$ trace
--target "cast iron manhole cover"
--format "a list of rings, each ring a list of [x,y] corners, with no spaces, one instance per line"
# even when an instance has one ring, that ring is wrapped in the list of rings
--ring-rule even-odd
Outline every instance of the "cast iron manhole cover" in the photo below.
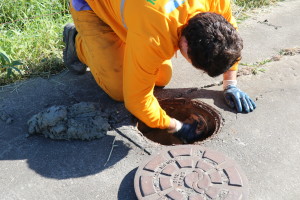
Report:
[[[197,145],[180,145],[178,146],[170,147],[152,156],[137,169],[134,181],[135,192],[139,200],[149,200],[164,199],[185,200],[242,200],[247,199],[248,193],[248,181],[242,170],[235,161],[220,153]]]

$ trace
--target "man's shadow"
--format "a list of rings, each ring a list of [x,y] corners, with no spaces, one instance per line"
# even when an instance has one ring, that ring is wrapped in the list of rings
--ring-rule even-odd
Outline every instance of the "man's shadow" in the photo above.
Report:
[[[107,135],[102,138],[90,141],[71,140],[71,141],[52,140],[41,135],[36,135],[25,138],[28,131],[27,121],[34,115],[53,105],[72,105],[79,102],[95,102],[100,104],[107,109],[121,110],[125,111],[123,104],[111,100],[97,85],[89,73],[82,76],[76,76],[68,74],[62,75],[49,80],[40,78],[30,80],[18,86],[18,93],[12,86],[12,90],[0,94],[5,98],[0,99],[1,108],[14,119],[13,123],[7,124],[0,119],[0,161],[9,160],[25,160],[28,167],[40,175],[48,178],[61,179],[76,178],[96,174],[112,166],[126,157],[131,148],[121,140],[114,140],[117,133],[112,132],[112,134]],[[113,145],[115,145],[111,156],[109,156]],[[5,166],[5,161],[0,164]]]
[[[226,111],[235,112],[236,111],[232,109],[227,106],[225,100],[224,101],[223,91],[221,90],[215,90],[203,88],[156,88],[154,94],[156,95],[158,99],[175,98],[180,98],[195,99],[200,100],[200,101],[205,99],[208,100],[212,100],[214,105],[217,109]]]
[[[118,193],[118,199],[121,200],[137,200],[137,199],[134,188],[134,179],[137,169],[136,167],[135,169],[131,170],[123,179],[120,185]]]
[[[29,138],[21,137],[11,137],[10,141],[4,141],[1,139],[0,153],[1,151],[0,160],[26,160],[28,167],[44,177],[56,179],[64,179],[82,177],[98,173],[107,168],[113,165],[122,159],[126,157],[130,148],[125,145],[122,141],[115,141],[114,144],[115,145],[112,156],[108,160],[114,137],[112,136],[106,136],[101,139],[90,141],[55,141],[38,136],[34,136]]]
[[[4,109],[15,118],[14,124],[8,125],[0,120],[0,160],[26,160],[28,167],[44,177],[59,179],[82,177],[98,173],[111,166],[126,157],[130,148],[121,141],[116,141],[113,154],[107,162],[114,140],[114,136],[106,136],[100,139],[91,141],[56,141],[37,136],[26,138],[27,126],[26,121],[33,115],[53,105],[71,105],[77,102],[87,101],[92,102],[98,102],[108,109],[113,109],[117,110],[119,114],[114,116],[120,121],[115,128],[128,125],[133,125],[128,120],[124,120],[124,116],[128,118],[128,112],[125,108],[123,103],[119,103],[112,100],[100,89],[93,79],[90,72],[80,77],[72,75],[62,75],[50,80],[39,79],[30,81],[21,85],[18,89],[18,93],[11,92],[5,93],[0,103],[4,105]],[[216,106],[224,110],[228,109],[223,101],[221,92],[211,90],[192,88],[185,88],[181,89],[159,89],[155,90],[155,95],[159,98],[169,98],[180,97],[184,98],[213,99]]]

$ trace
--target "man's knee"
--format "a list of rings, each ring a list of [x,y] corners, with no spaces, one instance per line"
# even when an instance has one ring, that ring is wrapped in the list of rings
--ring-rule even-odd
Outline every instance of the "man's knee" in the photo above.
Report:
[[[110,97],[116,101],[123,102],[124,100],[123,92],[123,88],[120,86],[121,87],[114,88],[110,87],[112,88],[106,88],[106,91],[105,91]]]
[[[160,86],[161,87],[165,86],[170,82],[172,75],[172,65],[170,60],[166,60],[168,61],[165,61],[161,67],[160,67],[155,84],[156,86]]]
[[[123,93],[121,94],[115,94],[109,95],[110,97],[116,101],[123,102],[124,100],[124,98]]]

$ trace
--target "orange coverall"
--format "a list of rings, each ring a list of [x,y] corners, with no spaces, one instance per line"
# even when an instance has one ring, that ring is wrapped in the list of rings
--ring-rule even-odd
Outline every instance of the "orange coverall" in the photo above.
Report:
[[[160,106],[153,94],[154,86],[166,86],[172,77],[172,69],[171,58],[178,49],[178,43],[183,26],[187,23],[190,18],[199,13],[204,12],[214,12],[222,15],[237,29],[236,22],[232,15],[230,4],[230,0],[85,0],[93,10],[83,11],[77,11],[71,6],[71,13],[78,33],[76,37],[76,48],[79,59],[89,67],[97,83],[109,96],[118,101],[124,101],[126,108],[139,119],[151,127],[164,129],[169,127],[170,123],[170,118]],[[236,64],[229,70],[237,70],[237,64]]]

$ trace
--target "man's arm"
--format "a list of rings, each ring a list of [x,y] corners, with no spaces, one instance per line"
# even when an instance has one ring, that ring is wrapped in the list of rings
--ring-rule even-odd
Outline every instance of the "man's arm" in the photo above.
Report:
[[[153,91],[155,84],[156,79],[157,81],[158,67],[156,67],[161,65],[163,60],[157,55],[157,46],[150,41],[147,36],[128,31],[127,35],[126,46],[124,57],[123,74],[123,89],[125,106],[130,112],[147,125],[152,128],[168,129],[170,122],[170,117],[166,113],[160,106],[158,100],[153,96]]]
[[[229,84],[236,85],[237,83],[237,71],[235,70],[230,70],[226,71],[223,75],[223,89],[225,89]]]

